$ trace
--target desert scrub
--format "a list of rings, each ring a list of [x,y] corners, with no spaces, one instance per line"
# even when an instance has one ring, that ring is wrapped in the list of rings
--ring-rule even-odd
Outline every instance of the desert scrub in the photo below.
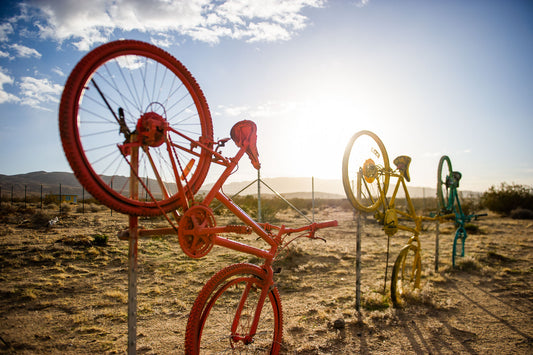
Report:
[[[61,212],[66,215],[72,212],[72,205],[69,203],[64,202],[62,203],[61,204]]]
[[[522,208],[517,208],[513,210],[512,210],[510,214],[510,217],[514,219],[533,219],[533,210]]]
[[[49,222],[49,221],[53,219],[53,215],[49,213],[41,211],[36,211],[32,216],[30,222],[31,220],[31,226],[34,228],[40,228],[47,227]]]
[[[390,307],[389,298],[385,295],[375,292],[371,291],[364,294],[362,298],[362,305],[363,309],[370,311],[381,311],[386,309]]]
[[[506,215],[508,215],[514,210],[518,208],[533,210],[533,188],[525,185],[511,184],[502,183],[500,187],[491,186],[488,191],[484,192],[482,196],[482,205],[492,211]]]
[[[93,245],[100,246],[107,246],[108,242],[108,235],[104,234],[97,234],[93,235]]]

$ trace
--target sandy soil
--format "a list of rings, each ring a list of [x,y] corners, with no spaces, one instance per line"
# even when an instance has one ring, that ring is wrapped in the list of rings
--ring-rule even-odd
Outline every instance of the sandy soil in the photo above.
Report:
[[[283,354],[415,353],[420,354],[533,354],[533,222],[508,219],[492,215],[476,222],[480,229],[467,239],[467,255],[454,270],[450,267],[453,225],[441,225],[439,271],[434,271],[435,225],[430,223],[421,237],[423,252],[423,277],[420,291],[412,295],[403,309],[392,308],[387,290],[383,295],[387,237],[369,218],[362,228],[362,308],[360,313],[355,311],[355,225],[352,212],[333,207],[319,211],[317,220],[338,219],[339,226],[319,233],[328,241],[298,240],[278,263],[283,268],[276,281],[282,298],[284,314],[284,333]],[[127,227],[127,217],[107,210],[82,214],[72,212],[50,228],[44,228],[32,219],[31,210],[23,214],[4,209],[0,225],[0,353],[33,354],[125,353],[127,348],[127,242],[116,239],[116,232]],[[251,260],[248,256],[216,247],[204,259],[194,260],[183,255],[175,235],[140,241],[138,299],[137,352],[141,354],[182,353],[188,313],[201,287],[216,271],[229,264]],[[407,239],[406,234],[391,237],[389,266]],[[293,212],[278,214],[281,223],[299,226],[307,223]],[[145,219],[140,223],[148,228],[166,225],[161,219]],[[101,235],[109,237],[107,245],[96,245]],[[346,324],[341,330],[333,325],[340,318]],[[244,236],[242,241],[255,243],[253,236]],[[220,218],[218,225],[227,222],[228,218]],[[55,211],[46,211],[52,217]]]

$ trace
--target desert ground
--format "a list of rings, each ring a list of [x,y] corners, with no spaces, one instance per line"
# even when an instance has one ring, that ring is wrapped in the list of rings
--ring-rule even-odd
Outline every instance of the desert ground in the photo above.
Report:
[[[356,225],[353,211],[330,206],[316,212],[316,221],[337,219],[340,226],[321,231],[319,235],[327,240],[296,240],[281,256],[277,263],[282,269],[276,280],[282,299],[284,315],[283,354],[377,354],[390,353],[415,354],[533,354],[533,221],[504,218],[494,214],[474,222],[479,228],[476,233],[470,233],[466,243],[466,256],[459,261],[456,268],[451,267],[453,224],[440,224],[440,265],[435,272],[435,223],[426,223],[421,239],[423,251],[423,271],[421,289],[410,296],[403,309],[392,308],[387,285],[383,294],[387,245],[387,236],[368,216],[361,225],[362,245],[361,312],[355,310],[356,278]],[[8,206],[4,202],[0,222],[0,354],[123,354],[127,348],[127,311],[128,243],[116,237],[118,231],[127,228],[128,217],[101,207],[83,213],[70,211],[49,228],[43,220],[58,214],[56,210]],[[181,250],[176,235],[141,240],[139,244],[139,262],[137,348],[138,354],[178,354],[183,352],[186,322],[192,305],[202,286],[218,270],[233,263],[253,260],[247,255],[216,247],[203,259],[190,259]],[[279,211],[277,224],[285,224],[295,227],[308,222],[291,210]],[[409,237],[398,232],[390,241],[389,277],[396,254]],[[167,226],[161,218],[141,218],[140,224],[146,228]],[[222,216],[217,218],[217,224],[234,223],[234,217]],[[254,236],[238,236],[244,242],[257,243]],[[335,326],[340,318],[344,321],[344,327]]]

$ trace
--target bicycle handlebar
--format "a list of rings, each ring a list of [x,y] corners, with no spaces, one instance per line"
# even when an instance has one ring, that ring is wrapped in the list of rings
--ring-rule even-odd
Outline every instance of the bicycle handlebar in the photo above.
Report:
[[[480,214],[475,214],[471,216],[475,219],[473,220],[477,220],[478,216],[479,217],[489,216],[488,215],[487,213],[484,213]]]
[[[316,229],[318,229],[332,227],[338,226],[338,224],[337,220],[333,220],[331,221],[324,222],[318,223],[313,223],[316,225]]]

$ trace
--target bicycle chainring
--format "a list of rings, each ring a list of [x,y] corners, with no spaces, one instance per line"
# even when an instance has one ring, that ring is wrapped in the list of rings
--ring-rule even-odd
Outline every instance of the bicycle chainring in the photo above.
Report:
[[[213,214],[210,208],[201,205],[197,205],[188,209],[181,218],[178,227],[178,233],[179,243],[184,253],[191,258],[200,258],[208,254],[214,245],[212,239],[216,235],[201,229],[216,227],[216,222]]]

